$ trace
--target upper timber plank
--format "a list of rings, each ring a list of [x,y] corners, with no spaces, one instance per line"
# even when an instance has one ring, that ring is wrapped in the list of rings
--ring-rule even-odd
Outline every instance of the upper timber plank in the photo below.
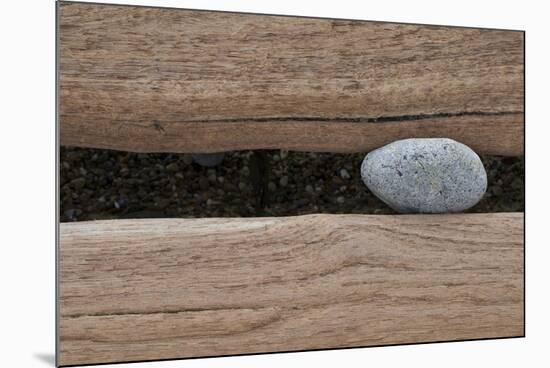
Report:
[[[106,148],[145,152],[218,152],[222,135],[234,143],[223,145],[223,150],[235,149],[288,147],[288,142],[278,129],[292,127],[293,149],[343,152],[369,150],[389,141],[411,135],[444,136],[457,139],[483,153],[517,155],[523,153],[523,32],[512,31],[261,15],[61,2],[59,14],[60,137],[63,145]],[[354,138],[335,140],[329,138],[347,127]],[[205,124],[216,124],[216,140],[203,138],[210,128]],[[373,135],[384,136],[383,140],[370,140]],[[329,129],[317,128],[322,123]]]

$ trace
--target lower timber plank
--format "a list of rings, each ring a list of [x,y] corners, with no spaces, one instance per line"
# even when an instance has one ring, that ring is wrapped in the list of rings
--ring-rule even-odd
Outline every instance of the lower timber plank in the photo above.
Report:
[[[419,215],[374,216],[370,215],[312,215],[295,217],[240,219],[155,219],[61,223],[59,254],[60,337],[59,364],[67,365],[347,347],[515,336],[523,336],[523,213],[496,213],[491,214]]]

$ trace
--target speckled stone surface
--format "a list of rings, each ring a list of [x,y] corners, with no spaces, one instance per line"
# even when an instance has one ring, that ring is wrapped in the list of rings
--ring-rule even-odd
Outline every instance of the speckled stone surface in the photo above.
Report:
[[[461,212],[475,205],[483,196],[487,187],[487,176],[482,162],[477,154],[471,149],[463,144],[447,138],[425,138],[399,140],[368,153],[363,161],[361,168],[361,175],[364,183],[379,198],[395,210],[402,213],[434,213]]]
[[[192,154],[193,161],[200,165],[204,167],[213,167],[219,165],[223,160],[225,156],[226,155],[222,152],[223,153],[201,154]]]

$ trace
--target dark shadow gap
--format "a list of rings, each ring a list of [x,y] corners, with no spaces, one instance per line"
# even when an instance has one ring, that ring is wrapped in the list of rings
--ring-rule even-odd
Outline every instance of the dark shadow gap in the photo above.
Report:
[[[62,222],[121,218],[228,217],[287,216],[317,213],[350,214],[390,214],[395,212],[373,195],[362,182],[359,169],[365,153],[345,154],[274,151],[240,151],[228,153],[220,165],[210,168],[200,166],[192,161],[191,155],[160,153],[147,154],[98,149],[68,148],[62,146],[60,158],[61,168],[60,189]],[[488,189],[483,199],[467,212],[524,212],[524,157],[481,156],[488,174]]]

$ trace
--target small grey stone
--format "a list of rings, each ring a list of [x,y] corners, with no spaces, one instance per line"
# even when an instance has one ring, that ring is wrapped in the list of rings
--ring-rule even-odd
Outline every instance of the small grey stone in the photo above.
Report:
[[[124,199],[115,200],[113,204],[116,209],[119,209],[127,207],[127,200],[123,198]]]
[[[407,213],[435,213],[458,212],[463,211],[475,205],[483,196],[487,187],[487,176],[483,165],[477,154],[464,144],[445,138],[427,138],[425,139],[407,139],[397,141],[375,150],[366,155],[361,167],[361,174],[363,181],[370,190],[383,201],[398,212]]]
[[[185,154],[183,157],[183,161],[185,165],[191,165],[193,161],[193,159],[192,155],[188,154]]]
[[[351,176],[348,171],[345,168],[340,170],[340,177],[345,180],[347,180],[351,178]]]
[[[172,162],[166,166],[166,169],[171,172],[174,172],[178,171],[179,167],[177,163],[176,162]]]
[[[209,187],[209,180],[207,178],[203,177],[202,176],[199,180],[199,186],[201,190],[207,190]]]
[[[75,214],[76,214],[76,210],[74,209],[67,209],[69,210],[65,210],[64,213],[65,217],[69,218],[70,219],[74,218]]]
[[[297,208],[301,208],[305,206],[309,203],[309,200],[306,198],[300,198],[295,201],[294,202],[294,207]]]
[[[280,181],[279,182],[282,187],[286,187],[288,184],[288,180],[289,180],[288,176],[284,175],[286,176],[281,177]]]
[[[269,182],[268,185],[268,190],[271,191],[275,191],[276,189],[277,188],[275,183],[273,182]]]
[[[192,154],[193,161],[200,165],[200,166],[207,167],[213,167],[218,165],[223,161],[225,154],[226,153],[220,153],[198,154]]]
[[[81,177],[79,178],[74,179],[69,183],[76,189],[82,189],[85,185],[85,179]]]
[[[337,203],[342,204],[345,202],[345,198],[343,196],[339,196],[338,198],[337,196]]]
[[[129,169],[126,167],[122,167],[119,172],[122,177],[126,177],[129,173]]]
[[[305,189],[307,193],[308,192],[309,193],[313,192],[313,187],[310,185],[306,185]]]

